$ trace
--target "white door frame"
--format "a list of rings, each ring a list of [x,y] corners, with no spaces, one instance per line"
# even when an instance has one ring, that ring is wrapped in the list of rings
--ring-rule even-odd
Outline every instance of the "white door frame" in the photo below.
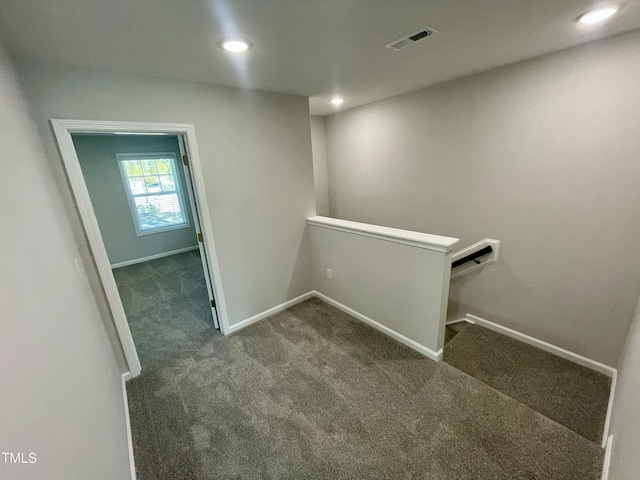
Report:
[[[144,134],[167,134],[184,136],[192,171],[205,245],[208,253],[209,267],[212,277],[219,316],[221,333],[225,334],[229,333],[229,324],[220,271],[203,179],[194,126],[190,124],[96,121],[80,120],[52,119],[51,123],[66,170],[69,181],[89,243],[105,293],[124,352],[131,375],[135,377],[141,373],[141,366],[101,234],[74,145],[71,133],[105,133],[122,132]]]
[[[192,170],[192,166],[189,165],[189,156],[185,139],[181,136],[177,138],[182,159],[182,165],[185,176],[186,189],[191,206],[193,219],[195,230],[198,235],[198,247],[200,254],[207,291],[209,297],[214,327],[220,330],[220,323],[217,311],[215,287],[212,283],[209,265],[209,256],[207,252],[206,245],[200,240],[204,235],[200,219],[200,208],[198,200],[195,196],[194,185],[195,185]],[[183,160],[187,158],[186,162]]]

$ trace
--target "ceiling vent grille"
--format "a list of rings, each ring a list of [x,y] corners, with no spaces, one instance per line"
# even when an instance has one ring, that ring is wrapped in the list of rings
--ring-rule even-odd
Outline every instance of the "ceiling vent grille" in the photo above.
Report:
[[[406,47],[431,36],[438,32],[430,27],[425,27],[411,33],[384,46],[387,48],[396,51],[398,51]]]

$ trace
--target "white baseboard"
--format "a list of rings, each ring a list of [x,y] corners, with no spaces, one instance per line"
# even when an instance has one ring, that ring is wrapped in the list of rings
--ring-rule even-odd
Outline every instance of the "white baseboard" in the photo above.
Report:
[[[263,319],[273,315],[314,296],[314,292],[311,291],[271,308],[251,317],[236,324],[230,325],[228,333],[232,333],[245,328]]]
[[[465,319],[470,323],[477,324],[494,331],[536,347],[543,350],[575,363],[599,372],[613,378],[617,371],[615,368],[609,366],[588,358],[527,335],[468,313]]]
[[[196,246],[188,247],[158,254],[140,258],[118,263],[114,264],[111,264],[111,268],[113,269],[131,265],[157,259],[190,251],[196,250],[199,248],[197,244]]]
[[[465,318],[461,318],[463,319],[459,319],[448,321],[446,323],[447,327],[449,325],[457,324],[460,323],[465,322],[469,323],[467,319]]]
[[[443,353],[443,349],[438,350],[437,352],[430,349],[379,323],[372,319],[317,291],[313,291],[313,295],[331,305],[341,310],[359,320],[380,331],[427,357],[438,362],[442,360]]]
[[[229,329],[229,334],[245,328],[261,320],[278,313],[292,306],[315,296],[316,297],[337,308],[408,346],[414,350],[431,359],[437,361],[442,361],[443,350],[434,351],[398,333],[391,329],[319,292],[313,290],[258,314],[236,324],[231,325]]]
[[[130,417],[129,410],[127,393],[126,388],[126,382],[132,378],[131,372],[127,372],[122,375],[122,388],[124,404],[125,419],[126,423],[127,436],[129,455],[131,478],[131,480],[136,480],[136,475],[132,437]]]
[[[605,423],[603,431],[602,447],[604,450],[607,446],[607,442],[609,438],[609,433],[611,421],[612,412],[617,381],[617,369],[612,376],[611,390],[609,398]]]
[[[608,480],[609,476],[610,463],[611,459],[613,444],[613,434],[607,438],[605,448],[605,452],[601,480]]]

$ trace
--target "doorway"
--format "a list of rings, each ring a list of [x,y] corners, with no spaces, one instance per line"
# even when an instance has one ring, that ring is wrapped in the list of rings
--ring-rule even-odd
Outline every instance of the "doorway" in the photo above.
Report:
[[[151,368],[169,356],[185,337],[229,332],[216,252],[193,129],[191,125],[159,124],[124,124],[120,122],[89,122],[51,120],[82,221],[131,374],[136,377],[143,368]]]

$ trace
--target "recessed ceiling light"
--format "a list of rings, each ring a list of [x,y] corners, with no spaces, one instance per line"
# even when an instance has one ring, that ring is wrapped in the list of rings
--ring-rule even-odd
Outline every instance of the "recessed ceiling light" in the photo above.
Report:
[[[342,104],[345,100],[344,98],[340,97],[335,97],[330,100],[330,104],[331,103],[336,106]]]
[[[619,11],[620,7],[619,6],[612,5],[604,7],[598,8],[588,12],[579,17],[578,21],[583,24],[590,25],[601,22],[609,18]]]
[[[233,53],[242,53],[246,51],[250,48],[250,44],[246,40],[238,39],[231,40],[226,40],[222,43],[222,47],[227,51]]]

